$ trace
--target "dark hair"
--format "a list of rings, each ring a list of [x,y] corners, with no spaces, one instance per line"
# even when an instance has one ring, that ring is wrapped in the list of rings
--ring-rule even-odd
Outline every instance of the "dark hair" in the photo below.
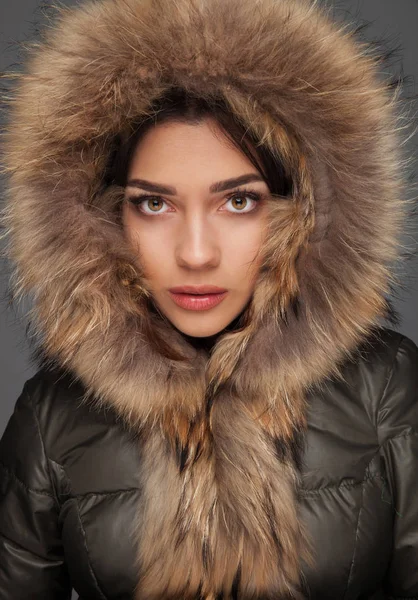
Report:
[[[167,94],[154,101],[149,111],[149,116],[130,123],[130,132],[118,135],[115,140],[114,146],[109,158],[103,181],[105,186],[116,185],[125,187],[132,157],[135,149],[140,140],[152,126],[166,122],[176,122],[192,124],[197,124],[207,117],[212,117],[229,140],[244,153],[265,179],[271,193],[283,196],[289,196],[292,192],[292,182],[282,162],[275,157],[268,147],[260,144],[248,130],[228,108],[224,100],[220,98],[212,99],[202,98],[191,94],[180,88],[173,87]]]

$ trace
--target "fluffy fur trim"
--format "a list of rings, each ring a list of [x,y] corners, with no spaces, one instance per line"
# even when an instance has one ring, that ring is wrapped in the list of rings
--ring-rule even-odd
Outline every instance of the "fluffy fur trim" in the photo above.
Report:
[[[311,559],[309,539],[299,518],[297,497],[307,389],[329,375],[339,375],[339,365],[369,333],[386,312],[392,262],[400,255],[400,233],[405,223],[404,177],[396,93],[378,77],[379,63],[344,27],[332,23],[316,3],[299,0],[101,0],[59,10],[54,24],[28,54],[25,72],[19,76],[10,105],[8,128],[4,136],[3,161],[9,180],[3,223],[10,238],[8,253],[16,268],[12,280],[16,298],[34,292],[33,318],[45,352],[82,379],[93,402],[112,405],[131,428],[142,434],[144,495],[135,530],[138,538],[138,599],[301,598],[301,563]],[[251,306],[252,321],[242,330],[222,334],[210,356],[191,347],[170,324],[155,318],[155,328],[189,358],[185,363],[162,357],[145,342],[143,320],[150,289],[110,209],[113,192],[99,187],[115,135],[148,110],[151,102],[174,85],[202,95],[221,95],[248,127],[286,163],[296,185],[290,202],[272,204],[263,260]],[[135,299],[122,281],[131,271],[140,291]]]

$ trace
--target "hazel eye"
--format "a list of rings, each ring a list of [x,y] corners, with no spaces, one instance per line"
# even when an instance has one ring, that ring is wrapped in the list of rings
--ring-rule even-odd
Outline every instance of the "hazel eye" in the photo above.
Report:
[[[246,214],[253,211],[257,209],[257,205],[260,200],[260,195],[253,192],[242,192],[236,193],[231,196],[228,200],[228,202],[231,202],[234,207],[239,209],[237,212],[231,211],[236,214]],[[246,210],[249,204],[250,208]],[[250,202],[247,200],[250,199]]]
[[[258,207],[262,198],[261,194],[253,191],[245,190],[240,190],[240,191],[230,194],[223,206],[229,203],[237,210],[228,210],[226,211],[237,215],[242,214],[246,214],[254,212]],[[158,215],[165,214],[168,210],[161,210],[159,209],[168,203],[160,196],[148,195],[141,195],[129,197],[127,199],[131,204],[135,206],[138,211],[145,215]]]
[[[164,200],[158,196],[144,195],[146,196],[133,197],[128,200],[142,212],[147,215],[156,214],[162,214],[167,211],[162,211],[158,210],[159,206],[165,204]],[[144,209],[144,205],[151,209],[148,211]]]

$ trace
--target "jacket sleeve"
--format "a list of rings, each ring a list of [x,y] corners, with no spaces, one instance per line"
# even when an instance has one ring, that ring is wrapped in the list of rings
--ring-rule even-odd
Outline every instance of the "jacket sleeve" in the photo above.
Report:
[[[393,550],[385,582],[385,592],[388,599],[418,599],[418,348],[410,338],[402,336],[400,340],[381,401],[378,417],[378,430],[381,437],[381,453],[387,474],[389,490],[393,505]]]
[[[31,393],[31,379],[25,383],[0,442],[0,600],[66,600],[71,598],[71,585],[65,563],[58,523],[59,509],[49,472],[49,461],[45,454],[40,427]]]

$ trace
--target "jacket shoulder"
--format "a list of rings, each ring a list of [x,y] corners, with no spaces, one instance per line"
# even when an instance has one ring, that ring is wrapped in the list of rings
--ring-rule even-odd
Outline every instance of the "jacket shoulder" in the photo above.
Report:
[[[0,441],[0,591],[0,598],[52,598],[53,589],[55,598],[70,599],[72,588],[65,562],[58,517],[59,513],[59,500],[57,492],[57,478],[54,465],[48,457],[45,448],[41,425],[32,389],[38,380],[36,376],[24,384]]]
[[[388,439],[397,435],[416,432],[418,428],[418,347],[414,341],[406,335],[389,328],[380,327],[373,335],[360,345],[356,354],[357,375],[363,388],[369,391],[374,403],[374,417],[380,445]]]
[[[318,383],[308,394],[308,402],[311,419],[316,419],[316,412],[321,420],[325,411],[330,421],[329,425],[340,430],[342,436],[348,427],[365,433],[367,439],[374,438],[379,445],[388,438],[418,422],[417,389],[418,363],[418,348],[413,340],[401,333],[389,328],[378,326],[366,337],[349,356],[340,362],[338,376],[331,375]]]
[[[359,345],[355,354],[359,358],[364,360],[366,364],[372,365],[374,363],[381,361],[384,363],[392,363],[399,346],[404,340],[408,340],[411,345],[415,345],[412,340],[403,334],[390,328],[381,326],[373,330],[371,334]]]
[[[78,378],[69,371],[65,369],[57,367],[48,368],[43,366],[30,378],[26,381],[23,388],[27,396],[37,408],[42,404],[48,403],[52,402],[54,397],[58,394],[61,398],[82,396],[84,392],[84,388]]]
[[[42,378],[39,372],[25,382],[15,404],[0,441],[0,466],[9,479],[14,481],[23,488],[31,492],[48,496],[54,494],[51,490],[50,471],[51,466],[45,448],[43,430],[39,412],[39,401],[42,395],[40,391]]]
[[[418,347],[412,339],[403,334],[398,334],[391,344],[391,359],[379,405],[378,418],[378,423],[380,442],[384,443],[387,439],[402,435],[416,434],[418,430]]]
[[[66,420],[69,430],[72,415],[85,420],[112,420],[117,415],[110,405],[102,403],[90,403],[88,399],[89,395],[88,391],[76,374],[60,366],[42,367],[29,379],[25,382],[24,389],[39,416],[40,423],[46,427],[48,423],[57,422],[61,418]],[[107,414],[111,412],[111,418]]]
[[[61,464],[67,449],[83,432],[107,428],[115,423],[117,416],[110,406],[99,408],[87,401],[87,391],[83,384],[72,372],[60,367],[43,367],[24,383],[22,391],[15,405],[14,411],[1,442],[3,447],[12,445],[16,448],[13,453],[19,462],[30,464],[31,460],[22,461],[18,458],[31,453],[35,446],[40,448],[45,460],[49,460],[56,465]],[[4,457],[8,452],[3,452]]]

